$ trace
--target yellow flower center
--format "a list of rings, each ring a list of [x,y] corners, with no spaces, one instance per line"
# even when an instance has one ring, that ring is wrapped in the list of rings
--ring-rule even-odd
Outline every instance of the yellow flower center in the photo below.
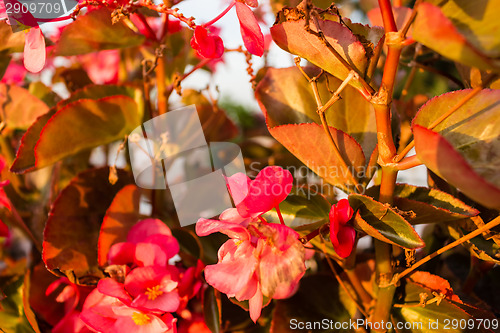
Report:
[[[147,324],[150,323],[151,319],[147,314],[142,313],[138,312],[134,312],[132,315],[132,319],[136,325],[142,326]]]
[[[148,296],[148,300],[154,300],[159,296],[163,294],[163,291],[161,290],[159,285],[149,288],[146,289],[148,290],[144,293]]]

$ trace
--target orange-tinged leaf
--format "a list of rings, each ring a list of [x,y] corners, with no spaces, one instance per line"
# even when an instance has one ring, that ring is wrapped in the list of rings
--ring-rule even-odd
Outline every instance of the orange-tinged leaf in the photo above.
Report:
[[[118,192],[114,198],[110,206],[107,210],[102,223],[99,236],[98,245],[98,262],[100,266],[105,266],[107,261],[107,255],[110,248],[113,244],[126,241],[128,232],[135,223],[140,220],[139,207],[141,191],[136,185],[127,185]]]
[[[52,55],[57,56],[68,56],[84,54],[103,50],[116,49],[137,46],[141,45],[144,40],[144,36],[136,33],[129,28],[122,20],[113,24],[111,17],[112,11],[107,8],[102,7],[96,10],[93,10],[80,17],[75,21],[64,27],[60,37],[55,46]]]
[[[350,72],[331,52],[321,39],[305,29],[305,13],[302,4],[297,7],[284,9],[277,15],[277,20],[271,29],[271,34],[277,45],[286,51],[304,58],[338,78],[344,80]],[[384,30],[379,27],[370,27],[352,23],[346,18],[341,19],[350,27],[344,26],[335,14],[326,14],[321,18],[317,19],[318,24],[328,42],[359,74],[363,76],[368,65],[368,61],[374,48],[379,42]],[[309,28],[315,32],[319,32],[313,19],[309,19]],[[358,80],[352,80],[350,84],[357,87],[362,87]]]
[[[118,140],[122,139],[141,123],[143,111],[138,109],[137,103],[130,97],[123,95],[118,95],[101,98],[96,100],[88,99],[81,99],[70,103],[59,109],[51,117],[51,113],[44,115],[37,120],[24,136],[15,160],[10,171],[21,173],[38,169],[52,164],[66,157],[73,155],[86,149],[92,148]]]
[[[423,2],[418,7],[418,14],[413,25],[414,32],[413,37],[419,42],[448,58],[479,69],[500,71],[500,62],[497,58],[500,54],[498,47],[500,41],[498,31],[499,27],[498,12],[499,1],[475,0],[477,1],[458,0],[456,1],[449,1],[441,8],[431,3]]]
[[[259,84],[256,91],[256,97],[266,118],[266,123],[271,134],[293,154],[319,175],[332,184],[344,188],[348,182],[347,171],[335,157],[331,143],[321,124],[320,118],[316,112],[317,106],[310,85],[296,67],[280,69],[268,69],[264,77]],[[375,147],[375,140],[376,134],[374,114],[370,104],[352,87],[348,87],[344,90],[346,98],[335,103],[326,113],[329,126],[334,139],[350,169],[362,182],[365,174],[365,154],[371,155]],[[322,77],[318,83],[320,95],[326,99],[330,94],[327,89],[335,89],[341,82],[337,79],[329,77],[330,84],[327,88],[326,78]],[[318,71],[311,68],[304,69],[311,76],[317,75]]]
[[[40,116],[48,112],[49,110],[48,106],[42,101],[34,96],[27,90],[19,86],[0,83],[0,115],[7,128],[25,130]]]
[[[421,161],[434,172],[474,200],[490,208],[500,208],[500,179],[498,171],[500,164],[500,116],[500,90],[483,90],[432,130],[426,128],[468,94],[470,90],[456,91],[439,96],[431,100],[422,107],[413,121],[413,128],[416,152]]]
[[[50,270],[56,270],[66,274],[70,279],[75,278],[72,282],[86,284],[95,283],[102,275],[98,268],[97,247],[101,224],[107,210],[116,194],[124,186],[132,181],[130,175],[118,169],[118,182],[112,186],[108,181],[108,167],[98,169],[91,169],[78,174],[67,187],[62,190],[52,206],[44,231],[43,257],[46,267]]]

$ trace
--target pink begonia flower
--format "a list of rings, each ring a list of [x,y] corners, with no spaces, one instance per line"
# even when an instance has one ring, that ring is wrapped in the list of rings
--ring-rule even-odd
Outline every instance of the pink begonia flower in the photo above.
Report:
[[[279,203],[286,199],[292,188],[293,182],[293,177],[289,171],[278,166],[268,166],[260,171],[254,180],[249,181],[248,186],[245,183],[245,177],[236,174],[230,177],[227,182],[239,213],[243,217],[256,217],[274,208],[278,207]]]
[[[89,291],[84,288],[72,283],[66,278],[60,278],[49,285],[45,293],[47,296],[53,293],[60,285],[66,285],[56,297],[57,302],[65,304],[65,311],[66,313],[57,324],[53,327],[52,332],[57,333],[75,332],[76,333],[89,333],[91,332],[80,318],[80,312],[77,308],[80,299],[84,299],[88,295]]]
[[[178,309],[180,302],[179,295],[177,290],[178,282],[178,273],[175,267],[171,266],[167,268],[153,266],[151,267],[138,267],[131,271],[126,277],[124,286],[126,291],[133,297],[131,306],[145,310],[161,311],[166,312],[173,312]]]
[[[201,274],[205,267],[202,261],[198,259],[196,266],[191,267],[187,268],[183,273],[181,270],[179,280],[178,291],[181,302],[177,311],[183,310],[187,305],[188,301],[194,297],[200,291],[203,284],[201,278]]]
[[[84,303],[80,318],[88,327],[97,332],[116,333],[130,332],[139,333],[174,333],[176,330],[175,324],[177,320],[169,313],[160,316],[152,312],[135,309],[125,304],[118,299],[101,293],[97,287],[89,295]]]
[[[196,225],[196,231],[198,235],[205,236],[215,232],[221,232],[231,237],[218,251],[218,263],[205,267],[205,278],[210,285],[231,297],[235,297],[239,301],[249,301],[250,318],[256,322],[260,315],[262,307],[268,304],[271,298],[280,299],[289,297],[296,291],[298,284],[306,269],[304,263],[305,253],[303,245],[299,240],[299,235],[292,229],[283,225],[252,222],[246,227],[236,223],[200,218]]]
[[[205,27],[201,26],[196,26],[194,33],[190,43],[192,48],[197,51],[198,55],[204,58],[221,58],[224,52],[224,47],[222,39],[219,36],[209,32]]]
[[[236,10],[239,22],[240,22],[240,30],[243,40],[245,46],[250,53],[258,56],[262,56],[264,52],[264,37],[257,20],[254,14],[250,8],[246,5],[242,3],[237,1],[236,4]]]
[[[84,55],[78,57],[78,61],[86,71],[90,79],[97,84],[115,84],[118,80],[118,76],[120,59],[119,50],[106,50]]]
[[[15,62],[11,62],[9,65],[0,82],[2,83],[9,84],[19,84],[23,82],[26,74],[26,69],[21,65]]]
[[[353,216],[353,209],[351,208],[347,199],[342,199],[337,204],[332,206],[329,216],[330,222],[330,238],[335,251],[341,258],[347,258],[351,253],[353,249],[355,241],[356,233],[353,227],[347,224]]]
[[[118,243],[113,245],[110,249],[108,255],[108,260],[110,264],[124,265],[129,264],[134,264],[140,266],[154,266],[156,265],[165,267],[170,259],[179,252],[179,245],[176,239],[172,235],[170,230],[162,221],[155,219],[146,219],[133,226],[129,232],[127,238],[127,242]]]

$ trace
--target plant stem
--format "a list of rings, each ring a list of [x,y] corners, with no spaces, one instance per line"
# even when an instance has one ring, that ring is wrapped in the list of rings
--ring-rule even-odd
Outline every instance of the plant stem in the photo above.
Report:
[[[392,204],[394,191],[398,172],[391,163],[396,154],[396,150],[392,135],[390,106],[392,102],[392,97],[401,51],[401,45],[392,44],[388,44],[388,51],[381,84],[380,88],[376,96],[372,99],[372,103],[375,109],[377,125],[377,136],[379,152],[379,162],[382,167],[382,172],[379,201],[383,203]],[[379,287],[376,296],[376,304],[370,320],[372,322],[381,324],[389,320],[395,291],[395,286],[390,284],[393,275],[392,256],[392,245],[374,239],[375,248],[377,279]],[[378,0],[384,24],[386,34],[398,32],[394,17],[390,0]],[[376,331],[385,331],[384,325],[380,325],[381,329]]]
[[[412,155],[414,156],[407,157],[405,158],[397,164],[397,169],[400,170],[406,170],[423,164],[417,156],[418,155]]]
[[[229,10],[236,4],[236,0],[232,1],[230,5],[222,12],[216,17],[208,22],[207,22],[201,25],[204,27],[206,27],[212,25],[218,21],[221,18],[225,15],[226,15]]]
[[[393,283],[395,283],[399,280],[407,275],[422,265],[439,255],[479,235],[488,230],[500,225],[500,216],[499,216],[476,230],[468,234],[463,236],[455,241],[451,243],[431,254],[423,258],[413,265],[394,277]]]
[[[167,97],[165,71],[166,69],[165,64],[165,60],[166,54],[161,54],[158,59],[158,63],[155,71],[156,73],[156,79],[158,99],[158,111],[159,115],[165,114],[168,109],[168,101]]]
[[[279,206],[278,204],[275,208],[279,218],[281,224],[284,225],[285,225],[285,223],[279,207]]]

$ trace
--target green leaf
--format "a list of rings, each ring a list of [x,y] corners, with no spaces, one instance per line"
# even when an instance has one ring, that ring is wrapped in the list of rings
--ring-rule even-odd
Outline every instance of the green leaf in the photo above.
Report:
[[[21,141],[21,145],[11,168],[11,172],[23,173],[44,167],[82,151],[115,141],[124,139],[126,135],[141,124],[143,111],[142,104],[136,103],[138,93],[132,94],[131,88],[112,86],[105,88],[101,86],[92,86],[88,89],[83,89],[76,92],[68,99],[59,103],[46,114],[37,119],[24,135]],[[118,95],[122,92],[128,95]]]
[[[447,193],[437,189],[421,187],[405,184],[397,184],[394,193],[394,205],[401,211],[400,214],[406,213],[408,221],[413,225],[425,223],[439,223],[455,221],[478,215],[479,211],[467,205],[458,199]],[[378,193],[379,185],[369,190]]]
[[[111,17],[112,11],[106,8],[99,8],[77,18],[78,19],[64,28],[59,39],[54,48],[53,56],[70,56],[84,54],[104,50],[125,48],[142,45],[145,37],[132,31],[122,20],[113,25]]]
[[[333,276],[324,274],[318,274],[305,277],[301,279],[299,288],[296,294],[289,299],[281,300],[277,300],[274,312],[272,318],[271,328],[270,332],[274,333],[297,332],[309,331],[312,332],[354,332],[348,329],[344,330],[329,326],[331,324],[349,322],[356,312],[356,305],[339,285]],[[297,325],[321,321],[328,322],[328,327],[304,327],[300,329]]]
[[[415,272],[407,282],[404,287],[404,293],[401,300],[397,303],[402,305],[399,307],[392,307],[392,317],[394,326],[399,322],[411,324],[412,329],[406,329],[398,330],[398,332],[410,332],[414,333],[435,332],[454,332],[458,333],[471,332],[486,332],[491,333],[496,330],[485,330],[484,325],[480,327],[480,322],[496,320],[495,316],[488,312],[463,303],[456,296],[446,280],[428,273],[422,272]],[[443,300],[422,306],[414,306],[419,304],[421,294],[427,294],[427,301],[435,297],[433,292],[437,294],[441,293],[447,296]],[[458,325],[454,327],[452,323],[454,319],[458,321]],[[463,324],[471,324],[470,319],[474,321],[474,325],[468,326]],[[445,326],[448,321],[449,325]]]
[[[286,225],[297,231],[311,231],[318,228],[325,223],[329,221],[329,214],[331,206],[327,199],[324,196],[310,188],[304,187],[292,187],[291,193],[288,196],[279,206],[282,216]],[[279,218],[275,209],[262,215],[269,223],[280,223]]]
[[[141,194],[141,190],[136,185],[127,185],[118,192],[106,212],[100,230],[98,242],[98,262],[100,266],[106,266],[108,252],[111,246],[116,243],[126,241],[129,230],[134,225],[140,220],[139,207]]]
[[[349,197],[349,202],[354,211],[356,211],[354,222],[354,226],[358,229],[363,231],[369,235],[384,242],[397,245],[407,249],[417,249],[423,247],[425,244],[413,227],[401,216],[388,206],[376,201],[369,197],[358,194],[351,194]]]
[[[0,83],[0,115],[3,121],[9,129],[16,129],[25,130],[40,116],[48,112],[49,110],[48,106],[42,101],[33,95],[27,90],[19,86]]]
[[[118,170],[118,181],[115,185],[111,185],[108,180],[109,168],[105,167],[98,169],[91,169],[77,175],[66,188],[62,190],[53,204],[44,230],[43,259],[48,269],[63,272],[73,283],[92,284],[102,277],[102,273],[98,268],[98,252],[97,248],[100,229],[105,214],[113,199],[121,188],[132,181],[131,176],[122,170]]]
[[[478,0],[474,1],[464,0],[445,1],[435,0],[430,0],[418,6],[417,15],[413,26],[414,30],[413,37],[418,41],[446,57],[470,66],[486,70],[491,69],[500,72],[500,47],[500,36],[498,32],[500,28],[500,22],[498,18],[498,9],[500,1],[496,0]]]
[[[445,94],[431,100],[422,107],[414,119],[412,125],[415,138],[415,148],[418,157],[428,168],[457,188],[470,198],[490,208],[500,208],[500,175],[497,171],[500,167],[500,102],[500,90],[483,90],[461,107],[432,130],[426,128],[468,94],[470,90],[466,89]]]
[[[347,172],[342,163],[337,160],[332,150],[331,142],[325,132],[315,111],[317,107],[309,85],[306,79],[302,77],[298,69],[294,68],[275,69],[271,68],[267,70],[266,74],[257,87],[256,94],[257,99],[266,118],[266,122],[271,135],[287,148],[294,155],[320,176],[333,185],[346,189],[346,184],[349,184]],[[335,125],[351,132],[364,144],[362,148],[355,139],[330,123],[330,131],[344,159],[355,176],[364,177],[366,169],[363,148],[370,154],[373,149],[373,129],[374,123],[369,112],[370,106],[360,99],[356,98],[354,93],[349,93],[359,104],[350,108],[344,103],[334,104],[333,109],[327,111],[327,115]],[[320,95],[329,96],[324,78],[320,83]],[[356,119],[356,114],[359,118],[359,123],[355,124],[351,119]],[[349,118],[348,113],[351,109],[354,118]],[[314,73],[312,69],[306,69],[310,74]],[[340,115],[331,115],[337,111]],[[334,85],[339,83],[336,79]]]
[[[221,306],[220,293],[212,287],[208,286],[204,293],[203,302],[203,311],[205,322],[212,333],[217,333],[221,332]]]
[[[349,71],[331,52],[321,39],[306,30],[305,14],[303,2],[298,7],[291,9],[286,8],[278,13],[276,22],[270,30],[273,38],[277,45],[286,51],[304,58],[343,81],[348,76]],[[336,14],[324,14],[316,20],[326,39],[333,48],[350,64],[353,69],[363,77],[368,66],[370,58],[373,54],[373,49],[379,42],[383,34],[383,29],[379,27],[372,27],[352,23],[348,18],[341,18],[347,26],[343,25]],[[308,23],[311,30],[318,32],[318,30],[312,17]],[[363,87],[358,80],[351,80],[350,84],[356,87]]]
[[[29,86],[29,92],[34,96],[38,98],[44,102],[45,104],[51,108],[55,106],[62,99],[56,93],[52,91],[50,87],[47,86],[43,83],[39,81],[34,81],[36,82],[31,82]]]
[[[40,332],[36,321],[33,322],[34,327],[33,328],[25,313],[25,298],[28,297],[28,289],[24,286],[25,278],[21,276],[22,277],[16,277],[11,281],[8,282],[2,290],[6,297],[0,301],[0,328],[3,332],[10,333],[38,333]],[[28,306],[28,312],[32,320],[34,319],[32,311]]]

